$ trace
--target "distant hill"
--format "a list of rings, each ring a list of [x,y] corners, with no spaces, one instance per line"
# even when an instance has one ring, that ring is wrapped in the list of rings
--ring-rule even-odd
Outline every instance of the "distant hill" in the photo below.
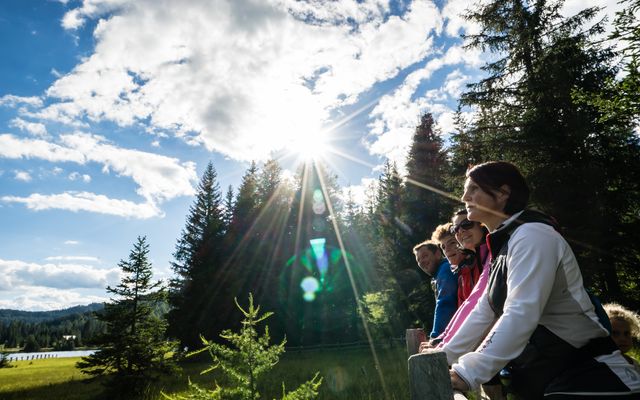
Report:
[[[7,309],[0,309],[0,323],[7,323],[13,321],[20,321],[28,323],[38,323],[63,318],[68,316],[87,313],[103,309],[104,305],[101,303],[93,303],[83,306],[76,306],[61,310],[45,311],[26,311]]]

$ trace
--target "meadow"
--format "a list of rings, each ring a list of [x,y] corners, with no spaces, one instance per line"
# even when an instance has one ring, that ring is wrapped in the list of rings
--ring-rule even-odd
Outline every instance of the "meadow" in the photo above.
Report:
[[[376,400],[383,399],[385,387],[390,399],[409,399],[406,353],[404,346],[397,346],[377,350],[381,374],[385,380],[384,389],[369,348],[349,348],[288,351],[283,355],[278,363],[261,384],[260,391],[263,399],[272,399],[281,398],[283,381],[288,389],[293,389],[319,372],[323,380],[318,398],[322,400],[360,400]],[[91,379],[74,367],[79,358],[59,358],[30,361],[20,361],[12,363],[16,368],[0,369],[0,400],[102,400],[101,394],[102,390],[101,379]],[[166,377],[156,384],[147,396],[147,400],[157,400],[164,399],[159,392],[172,393],[180,393],[186,391],[188,379],[207,387],[213,387],[214,378],[223,385],[224,381],[216,372],[200,376],[200,372],[209,365],[204,359],[194,362],[186,362],[181,365],[183,369],[180,374]]]

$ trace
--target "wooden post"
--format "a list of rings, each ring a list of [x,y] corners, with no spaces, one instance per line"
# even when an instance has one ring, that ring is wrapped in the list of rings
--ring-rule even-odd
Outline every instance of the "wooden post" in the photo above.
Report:
[[[413,355],[418,353],[420,343],[426,341],[426,335],[423,329],[418,328],[416,329],[406,329],[406,343],[408,355],[409,357]]]
[[[453,391],[451,384],[446,356],[444,352],[433,352],[427,353],[417,354],[410,356],[408,362],[411,400],[466,400],[466,398],[462,393]]]
[[[435,353],[417,354],[410,356],[408,362],[411,400],[449,400],[453,399],[453,392],[450,380],[446,355],[442,352],[433,352]]]

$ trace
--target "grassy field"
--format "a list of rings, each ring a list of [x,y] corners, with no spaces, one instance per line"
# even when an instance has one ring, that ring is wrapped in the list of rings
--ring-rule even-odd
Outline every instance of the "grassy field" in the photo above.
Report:
[[[404,347],[399,346],[389,349],[378,350],[378,355],[385,384],[384,389],[368,348],[301,351],[292,351],[285,353],[278,364],[261,385],[262,398],[272,399],[281,397],[283,381],[288,389],[293,389],[319,372],[323,379],[319,399],[332,399],[375,400],[383,398],[385,388],[391,399],[405,399],[409,397],[406,357],[406,351]],[[14,362],[16,368],[0,369],[0,400],[99,400],[102,388],[99,380],[89,379],[74,367],[79,358],[60,358],[40,360]],[[204,386],[212,387],[214,378],[222,383],[219,376],[212,374],[202,375],[198,373],[208,365],[203,362],[184,363],[182,374],[165,378],[154,387],[154,392],[149,396],[149,400],[161,400],[160,389],[167,393],[179,393],[186,390],[188,378]]]

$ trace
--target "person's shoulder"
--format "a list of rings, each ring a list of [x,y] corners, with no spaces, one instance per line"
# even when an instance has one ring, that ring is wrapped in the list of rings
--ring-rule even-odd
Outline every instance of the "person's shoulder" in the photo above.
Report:
[[[454,275],[454,273],[451,269],[451,265],[450,264],[446,258],[445,258],[439,263],[438,268],[438,270],[436,274],[439,278],[445,278],[451,275]]]
[[[527,222],[517,227],[513,232],[509,240],[510,245],[517,243],[525,243],[533,245],[538,244],[544,246],[565,246],[566,242],[560,233],[559,233],[550,225],[540,222]]]
[[[523,236],[541,237],[545,237],[550,236],[556,238],[561,236],[553,227],[549,225],[542,222],[528,222],[520,225],[515,229],[511,235],[511,238],[517,238]]]

